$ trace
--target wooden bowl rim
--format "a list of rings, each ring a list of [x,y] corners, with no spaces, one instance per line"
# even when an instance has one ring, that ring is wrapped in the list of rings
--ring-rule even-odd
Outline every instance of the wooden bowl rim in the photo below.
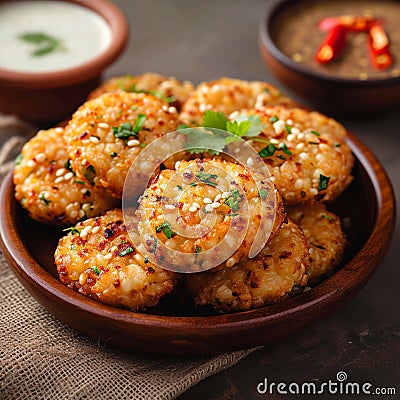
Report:
[[[298,318],[317,309],[334,303],[343,304],[365,284],[382,259],[389,245],[394,230],[396,211],[394,192],[388,176],[380,163],[367,147],[349,133],[348,144],[366,171],[374,189],[377,207],[375,224],[367,241],[348,263],[330,277],[309,291],[276,304],[248,311],[211,316],[173,316],[138,313],[109,306],[88,298],[66,287],[36,262],[20,238],[12,218],[12,211],[16,204],[11,171],[7,176],[2,186],[0,196],[0,236],[5,255],[13,270],[22,283],[27,283],[39,290],[44,290],[61,302],[96,316],[132,326],[178,331],[184,330],[198,335],[207,333],[212,334],[225,333],[258,328],[279,322],[283,319]],[[368,248],[379,246],[374,257],[369,257]],[[364,264],[363,268],[357,268],[360,262]]]

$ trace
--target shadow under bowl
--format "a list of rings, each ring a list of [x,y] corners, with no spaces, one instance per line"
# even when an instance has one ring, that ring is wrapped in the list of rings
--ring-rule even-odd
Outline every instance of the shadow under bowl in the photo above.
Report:
[[[333,73],[323,73],[319,67],[306,65],[295,61],[290,57],[279,47],[277,38],[285,28],[285,18],[298,18],[298,10],[315,5],[334,7],[335,1],[329,2],[322,0],[279,0],[268,11],[266,17],[262,18],[259,28],[259,45],[261,53],[268,68],[287,88],[309,102],[311,106],[326,113],[347,116],[372,116],[379,112],[387,112],[395,110],[400,106],[400,76],[390,76],[383,78],[369,78],[361,81],[358,77],[352,78],[340,76]],[[315,29],[318,36],[318,28],[305,24],[304,27],[310,31]],[[333,15],[341,14],[338,10]],[[301,45],[306,46],[306,42]]]
[[[128,24],[123,14],[114,4],[107,0],[64,0],[87,8],[95,12],[105,20],[111,31],[111,41],[108,47],[96,57],[86,62],[70,68],[48,72],[23,72],[0,68],[0,111],[7,114],[15,115],[25,120],[45,125],[49,125],[64,119],[71,115],[85,100],[88,94],[101,83],[101,75],[105,68],[115,61],[124,49],[128,39]],[[13,0],[0,0],[1,4]]]
[[[53,256],[58,240],[64,234],[61,230],[34,222],[15,200],[11,172],[3,184],[0,199],[0,231],[4,254],[15,274],[31,295],[59,320],[87,335],[106,341],[108,345],[114,345],[135,351],[182,356],[218,353],[263,345],[281,339],[302,329],[329,314],[347,302],[363,287],[382,260],[392,237],[395,221],[395,203],[393,190],[384,169],[370,151],[355,136],[349,135],[348,143],[356,157],[353,182],[340,198],[330,205],[330,209],[351,222],[346,232],[349,243],[346,254],[341,266],[333,275],[310,290],[276,304],[249,311],[220,315],[208,311],[182,308],[172,299],[165,299],[156,307],[144,313],[137,313],[99,303],[76,292],[63,285],[58,279]]]

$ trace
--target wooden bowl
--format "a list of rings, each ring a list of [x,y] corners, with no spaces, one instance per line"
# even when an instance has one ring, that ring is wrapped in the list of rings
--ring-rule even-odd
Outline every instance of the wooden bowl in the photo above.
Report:
[[[0,112],[11,114],[36,123],[49,124],[60,121],[70,116],[84,101],[89,93],[100,84],[101,75],[105,68],[115,61],[124,49],[128,39],[128,23],[121,11],[111,2],[107,0],[64,0],[90,9],[102,17],[110,27],[111,33],[111,43],[104,51],[94,58],[86,62],[70,68],[48,72],[22,72],[0,68]],[[0,0],[3,3],[11,0]]]
[[[0,195],[1,235],[4,254],[18,278],[28,291],[56,318],[84,333],[124,348],[145,352],[185,356],[216,353],[258,346],[280,339],[301,329],[329,314],[352,298],[364,285],[380,263],[387,249],[393,232],[395,220],[395,205],[394,194],[389,180],[381,165],[369,150],[357,139],[350,135],[348,143],[355,155],[354,181],[338,200],[329,207],[343,217],[351,219],[351,224],[346,233],[350,244],[341,268],[332,276],[308,291],[277,304],[249,311],[222,315],[209,314],[193,310],[186,310],[166,301],[147,313],[137,313],[105,305],[85,297],[61,284],[57,277],[53,256],[61,231],[32,221],[15,200],[11,173],[5,181]]]
[[[279,17],[285,14],[297,15],[298,7],[307,7],[321,2],[320,6],[326,5],[333,6],[335,2],[327,2],[323,0],[278,0],[267,13],[266,17],[262,18],[259,29],[259,46],[265,62],[270,71],[288,88],[309,102],[311,106],[326,113],[330,113],[334,115],[359,116],[375,115],[380,112],[396,111],[400,105],[400,76],[392,76],[380,79],[370,78],[363,80],[338,76],[334,74],[322,73],[322,68],[316,66],[312,67],[295,61],[282,51],[277,42],[277,37],[284,28],[284,22],[279,22]],[[309,30],[316,29],[316,36],[320,34],[316,27],[306,25]],[[337,15],[340,11],[331,15]]]

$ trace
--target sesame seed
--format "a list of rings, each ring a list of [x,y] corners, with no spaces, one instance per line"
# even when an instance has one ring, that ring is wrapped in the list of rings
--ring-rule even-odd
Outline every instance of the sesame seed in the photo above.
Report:
[[[83,194],[86,194],[87,190],[88,189],[84,188],[79,191]]]
[[[62,168],[58,169],[56,172],[56,176],[58,177],[64,175],[67,171],[66,169]]]
[[[231,192],[223,192],[221,196],[221,198],[225,199],[225,198],[229,197],[230,193]]]
[[[92,228],[92,232],[93,234],[97,233],[100,229],[100,227],[98,226],[96,226]]]
[[[160,221],[164,219],[163,215],[158,215],[157,217],[157,221],[158,220]]]
[[[91,143],[95,144],[99,142],[100,140],[98,137],[94,136],[90,136],[89,140],[90,140]]]
[[[234,149],[234,153],[237,154],[240,152],[240,148],[239,147]]]
[[[35,160],[40,163],[44,162],[46,159],[46,155],[44,153],[40,153],[36,155]]]
[[[208,212],[212,212],[214,209],[211,204],[207,204],[205,207],[205,211]]]
[[[230,268],[231,267],[236,263],[235,259],[232,257],[230,258],[226,261],[226,267]]]
[[[171,113],[176,113],[177,111],[175,107],[172,106],[168,108],[168,112]]]
[[[79,218],[83,218],[85,215],[85,213],[81,208],[78,213]]]
[[[175,168],[177,171],[180,165],[181,161],[177,161],[175,164]]]
[[[134,259],[138,262],[142,261],[142,257],[140,253],[136,253],[133,257],[134,257]]]
[[[254,161],[250,156],[247,160],[247,165],[249,166],[253,166],[254,165]]]
[[[221,206],[222,205],[218,202],[215,202],[211,204],[211,207],[215,209]]]
[[[194,201],[193,204],[193,206],[197,207],[195,208],[200,208],[201,207],[200,204]]]
[[[192,213],[197,211],[197,207],[192,205],[192,206],[189,207],[189,212],[193,212]]]
[[[206,104],[202,103],[199,105],[199,108],[200,112],[204,113],[207,109]]]
[[[299,154],[299,157],[302,159],[308,159],[309,157],[309,155],[307,153],[303,152]]]
[[[217,195],[214,200],[214,202],[217,202],[221,199],[222,195],[221,194],[217,194]]]
[[[61,127],[57,127],[56,129],[55,127],[55,132],[58,133],[63,133],[64,129]]]
[[[162,108],[163,111],[168,111],[168,106],[167,105],[163,105]]]
[[[274,144],[278,144],[279,142],[277,139],[273,138],[271,138],[270,141],[270,143]]]
[[[289,142],[294,140],[295,138],[295,134],[294,136],[293,131],[294,127],[292,130],[292,133],[287,136],[287,141],[289,141]]]
[[[69,172],[67,173],[62,177],[66,180],[69,180],[73,178],[74,174],[71,172]]]
[[[69,213],[69,217],[73,219],[77,218],[78,216],[78,212],[77,210],[73,210]]]
[[[130,139],[127,143],[127,146],[130,147],[135,147],[139,146],[140,143],[139,140],[133,139],[131,141]]]
[[[292,126],[293,124],[293,120],[289,119],[287,119],[286,122],[286,124]]]
[[[104,255],[104,259],[106,260],[110,260],[112,258],[112,254],[110,253],[106,253],[108,254]]]
[[[318,194],[318,190],[314,188],[310,188],[310,190],[309,190],[311,195],[317,195]]]
[[[84,272],[80,274],[79,279],[79,284],[83,286],[86,283],[87,279],[87,274]]]
[[[174,210],[175,208],[175,206],[171,204],[168,204],[164,205],[165,209],[170,210]]]
[[[111,252],[116,252],[114,251],[118,250],[118,247],[114,245],[113,247],[112,245]]]
[[[57,184],[64,180],[64,176],[60,176],[56,178],[54,182],[56,184]]]
[[[186,212],[189,208],[190,207],[189,204],[185,203],[182,208],[182,211]]]
[[[28,160],[27,165],[29,167],[34,167],[36,164],[34,160]]]
[[[300,132],[300,130],[298,128],[294,127],[291,129],[291,131],[294,135],[298,135]]]
[[[84,167],[87,163],[87,160],[88,159],[84,158],[81,163]]]
[[[107,129],[109,128],[109,124],[104,122],[99,122],[98,125],[98,127],[103,129]]]
[[[203,199],[204,204],[210,204],[214,202],[209,198],[207,197]]]

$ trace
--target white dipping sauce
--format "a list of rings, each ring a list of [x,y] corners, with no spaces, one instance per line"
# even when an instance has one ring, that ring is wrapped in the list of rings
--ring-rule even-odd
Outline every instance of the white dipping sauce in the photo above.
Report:
[[[89,61],[103,52],[110,45],[112,36],[110,27],[104,19],[93,11],[85,7],[76,4],[60,1],[38,1],[17,1],[0,3],[0,68],[17,71],[32,72],[42,72],[57,71],[74,67]],[[31,54],[44,44],[30,43],[20,39],[21,35],[29,33],[42,33],[55,38],[61,42],[61,46],[53,51],[40,56]]]

